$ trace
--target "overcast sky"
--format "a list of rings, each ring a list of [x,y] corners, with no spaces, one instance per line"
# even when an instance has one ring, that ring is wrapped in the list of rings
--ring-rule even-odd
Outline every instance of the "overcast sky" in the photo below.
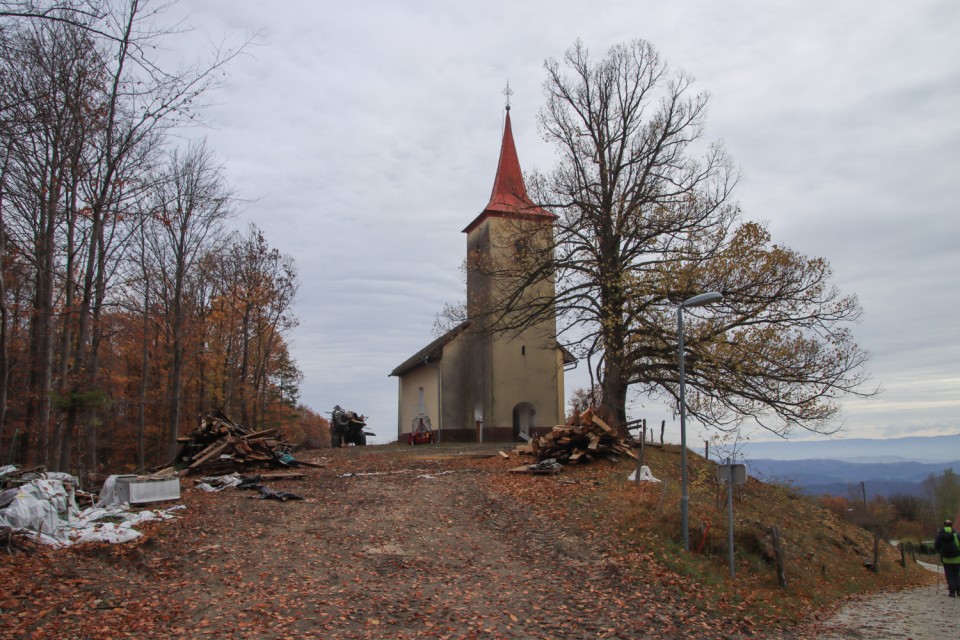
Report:
[[[524,2],[249,0],[183,0],[173,11],[197,29],[177,42],[175,52],[194,57],[207,42],[240,41],[247,32],[262,31],[261,43],[233,62],[205,117],[212,128],[188,134],[205,135],[246,204],[237,224],[254,222],[264,230],[271,245],[296,259],[301,283],[291,348],[304,374],[302,401],[322,413],[338,404],[368,415],[380,442],[396,437],[397,381],[388,372],[432,339],[431,323],[444,304],[465,297],[460,268],[467,242],[461,231],[487,203],[497,165],[506,81],[512,87],[513,129],[523,170],[550,170],[555,155],[536,130],[546,58],[558,58],[579,37],[598,59],[613,45],[638,38],[652,42],[672,66],[696,77],[696,87],[712,94],[707,137],[722,141],[744,172],[737,195],[745,218],[768,222],[775,241],[830,261],[840,290],[858,295],[866,313],[855,331],[859,343],[873,354],[869,371],[884,390],[878,398],[844,402],[844,437],[951,434],[960,431],[960,286],[960,3],[955,0],[752,2],[594,2],[559,0]],[[664,409],[634,401],[630,416],[678,424]],[[582,365],[567,383],[567,391],[586,384]]]

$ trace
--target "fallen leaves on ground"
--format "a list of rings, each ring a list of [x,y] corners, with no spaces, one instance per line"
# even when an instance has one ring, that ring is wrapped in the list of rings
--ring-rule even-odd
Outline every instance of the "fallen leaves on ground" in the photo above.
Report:
[[[564,480],[507,474],[511,461],[450,456],[432,459],[370,447],[339,450],[325,469],[308,469],[306,479],[282,482],[282,488],[305,496],[303,503],[251,500],[248,493],[232,490],[211,494],[186,489],[183,500],[187,507],[174,521],[149,525],[143,538],[126,546],[88,545],[57,551],[33,546],[0,558],[0,638],[386,638],[720,638],[777,637],[772,619],[757,620],[743,600],[707,594],[717,589],[680,574],[661,561],[656,540],[645,546],[642,529],[629,542],[621,538],[622,519],[602,507],[611,467],[583,468],[565,473]],[[632,487],[634,502],[655,504],[659,489]]]

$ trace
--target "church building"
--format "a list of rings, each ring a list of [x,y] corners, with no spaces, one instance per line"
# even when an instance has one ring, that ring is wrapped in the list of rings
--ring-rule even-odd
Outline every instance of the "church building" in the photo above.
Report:
[[[536,250],[536,238],[552,233],[555,215],[535,205],[527,194],[511,130],[510,108],[507,104],[500,156],[490,200],[482,211],[462,230],[467,236],[467,319],[411,356],[390,373],[399,380],[398,439],[403,443],[420,422],[431,425],[439,442],[510,442],[538,435],[564,422],[564,369],[576,364],[574,357],[557,343],[555,311],[520,330],[490,332],[490,309],[500,309],[506,287],[499,274],[509,272],[502,266],[516,263],[521,252]],[[553,277],[541,279],[525,290],[524,297],[550,301],[550,309],[556,293]]]

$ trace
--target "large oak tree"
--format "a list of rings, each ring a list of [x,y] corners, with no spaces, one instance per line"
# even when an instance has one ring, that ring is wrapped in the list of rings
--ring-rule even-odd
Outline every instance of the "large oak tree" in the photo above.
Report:
[[[559,215],[550,251],[522,253],[514,264],[496,273],[510,294],[501,308],[490,310],[502,331],[529,325],[557,309],[561,338],[587,359],[602,388],[602,402],[623,423],[628,390],[678,405],[677,307],[682,301],[705,291],[721,291],[725,297],[719,304],[685,311],[687,412],[709,425],[730,429],[751,421],[783,436],[795,427],[821,432],[832,430],[840,396],[874,393],[864,387],[866,354],[855,342],[849,326],[862,314],[856,296],[843,294],[832,284],[829,264],[774,243],[763,224],[743,220],[732,194],[739,174],[721,145],[704,140],[708,95],[694,90],[691,77],[671,70],[651,44],[638,41],[613,47],[603,59],[595,60],[579,41],[558,61],[546,62],[546,104],[539,117],[542,134],[555,148],[560,160],[550,174],[532,176],[531,185],[536,201]],[[556,277],[556,301],[530,299],[534,282]]]

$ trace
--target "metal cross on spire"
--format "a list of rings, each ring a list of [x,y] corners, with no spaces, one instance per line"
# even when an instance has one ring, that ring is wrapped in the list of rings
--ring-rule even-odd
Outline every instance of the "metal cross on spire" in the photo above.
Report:
[[[506,87],[502,93],[506,96],[506,110],[509,111],[511,107],[510,104],[510,96],[512,96],[514,92],[510,88],[508,80],[506,86]]]

